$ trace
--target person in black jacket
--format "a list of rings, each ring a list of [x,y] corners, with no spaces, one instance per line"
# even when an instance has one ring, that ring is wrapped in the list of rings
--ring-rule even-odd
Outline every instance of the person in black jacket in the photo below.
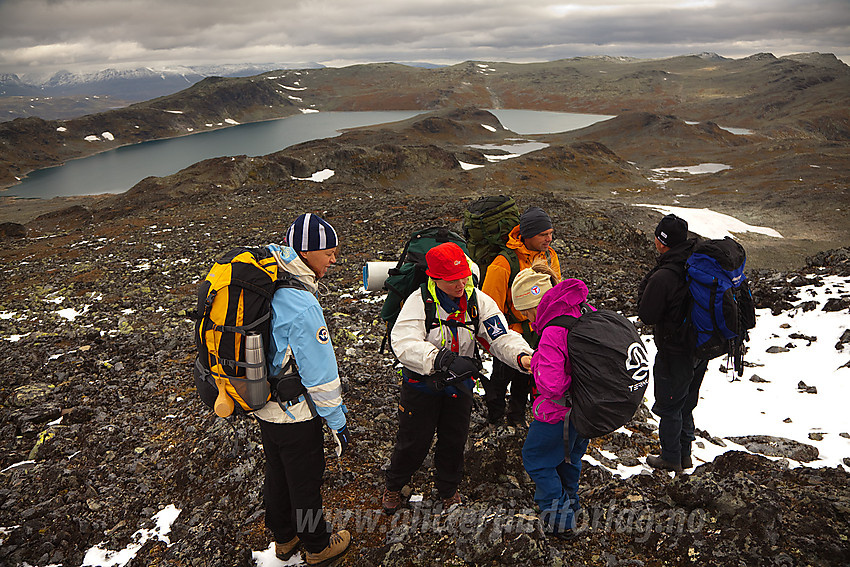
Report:
[[[657,266],[645,276],[639,287],[638,298],[639,319],[645,324],[654,326],[654,336],[657,352],[653,368],[655,402],[651,410],[660,417],[659,432],[662,454],[648,456],[646,461],[651,467],[679,472],[692,466],[691,445],[695,438],[693,411],[698,402],[700,387],[709,361],[696,358],[693,352],[693,342],[684,323],[689,301],[685,263],[698,239],[687,239],[688,229],[687,221],[669,213],[659,223],[655,231],[655,248],[660,253]]]

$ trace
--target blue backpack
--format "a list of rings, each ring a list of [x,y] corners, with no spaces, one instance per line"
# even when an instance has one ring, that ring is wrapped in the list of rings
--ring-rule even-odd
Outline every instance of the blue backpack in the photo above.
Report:
[[[733,239],[727,237],[723,239],[698,241],[686,263],[686,274],[691,303],[687,316],[695,339],[695,356],[704,359],[711,359],[727,354],[733,359],[735,369],[740,376],[743,371],[743,342],[748,339],[747,331],[755,326],[755,307],[744,269],[746,261],[746,254],[743,247]]]

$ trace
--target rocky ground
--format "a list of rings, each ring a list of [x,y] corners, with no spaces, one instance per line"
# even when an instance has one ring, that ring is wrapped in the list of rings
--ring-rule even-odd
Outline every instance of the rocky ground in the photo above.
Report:
[[[252,565],[251,551],[268,548],[261,494],[263,459],[256,423],[220,420],[198,400],[192,381],[194,293],[215,257],[234,246],[280,242],[289,223],[301,212],[316,211],[337,227],[342,239],[341,260],[324,281],[321,296],[343,378],[354,443],[343,460],[328,459],[324,488],[325,506],[334,522],[352,531],[355,541],[344,565],[720,565],[847,565],[850,558],[850,474],[838,468],[798,468],[754,454],[730,452],[681,476],[653,472],[623,479],[588,463],[582,474],[580,536],[570,543],[546,539],[534,514],[533,484],[523,471],[520,453],[524,431],[508,428],[487,431],[481,403],[474,411],[462,491],[468,502],[453,515],[441,516],[433,506],[429,460],[410,487],[424,499],[391,519],[378,514],[382,475],[394,442],[399,377],[392,358],[379,352],[384,327],[379,318],[380,295],[360,291],[361,268],[367,260],[394,260],[406,237],[416,229],[435,224],[458,227],[465,204],[492,189],[487,178],[458,173],[450,142],[423,144],[385,132],[369,147],[342,140],[309,144],[271,157],[210,160],[170,178],[145,180],[128,194],[47,214],[25,223],[3,225],[0,282],[0,357],[8,371],[0,387],[0,565],[80,565],[88,548],[123,549],[168,504],[181,510],[166,543],[152,538],[141,547],[131,565]],[[636,284],[654,262],[650,239],[613,205],[577,201],[569,192],[527,189],[515,195],[522,206],[539,205],[552,215],[563,272],[586,280],[595,304],[633,315]],[[760,269],[751,271],[759,306],[787,310],[805,274],[850,274],[850,249],[838,248],[812,256],[792,270]],[[632,435],[616,433],[594,441],[588,454],[604,464],[632,464],[659,447],[654,423],[644,407],[628,427]],[[598,148],[581,146],[559,150],[552,161],[607,168],[631,179],[638,179],[632,168]],[[323,184],[293,180],[327,166],[339,172]],[[511,179],[526,173],[499,168],[488,178]],[[699,431],[700,443],[723,443],[708,431]]]

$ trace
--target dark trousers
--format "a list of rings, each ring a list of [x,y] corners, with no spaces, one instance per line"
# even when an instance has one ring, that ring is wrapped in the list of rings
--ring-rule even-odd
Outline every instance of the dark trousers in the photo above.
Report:
[[[434,453],[435,485],[440,498],[448,498],[454,495],[463,477],[463,460],[473,402],[471,397],[462,393],[455,395],[423,391],[403,381],[398,414],[399,428],[389,468],[386,473],[387,490],[400,491],[422,464],[431,446],[435,433],[437,437]]]
[[[322,551],[329,543],[329,530],[324,518],[321,491],[322,479],[325,467],[322,421],[319,417],[306,422],[279,424],[259,420],[266,462],[264,489],[265,519],[266,526],[272,531],[276,542],[283,543],[290,541],[297,535],[307,551],[315,553]]]
[[[499,360],[494,358],[492,373],[488,380],[484,382],[485,395],[484,397],[488,413],[488,422],[495,424],[500,422],[505,415],[509,421],[515,423],[522,423],[525,419],[526,407],[530,397],[531,389],[531,375],[517,370]],[[510,400],[506,404],[506,393],[510,383]]]
[[[660,417],[659,434],[661,445],[661,456],[665,461],[680,464],[682,457],[691,455],[691,445],[695,438],[695,428],[693,413],[699,399],[699,392],[708,364],[707,360],[695,359],[692,355],[669,353],[659,349],[653,366],[655,402],[652,411]]]

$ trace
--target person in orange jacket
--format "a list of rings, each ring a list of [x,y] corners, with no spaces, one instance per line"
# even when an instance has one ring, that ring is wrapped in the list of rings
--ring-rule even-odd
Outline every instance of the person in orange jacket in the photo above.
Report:
[[[561,275],[558,257],[555,251],[550,245],[553,239],[554,231],[550,217],[540,207],[530,207],[520,216],[520,224],[510,232],[505,251],[494,259],[487,269],[481,290],[494,299],[506,317],[512,329],[522,334],[532,347],[536,347],[538,338],[527,318],[513,306],[510,290],[513,280],[522,269],[529,268],[536,259],[544,259],[560,280]],[[494,359],[493,370],[488,381],[483,381],[489,424],[498,426],[505,417],[509,426],[526,426],[525,413],[531,390],[531,375],[517,370]],[[506,403],[507,384],[510,384],[510,402]]]

